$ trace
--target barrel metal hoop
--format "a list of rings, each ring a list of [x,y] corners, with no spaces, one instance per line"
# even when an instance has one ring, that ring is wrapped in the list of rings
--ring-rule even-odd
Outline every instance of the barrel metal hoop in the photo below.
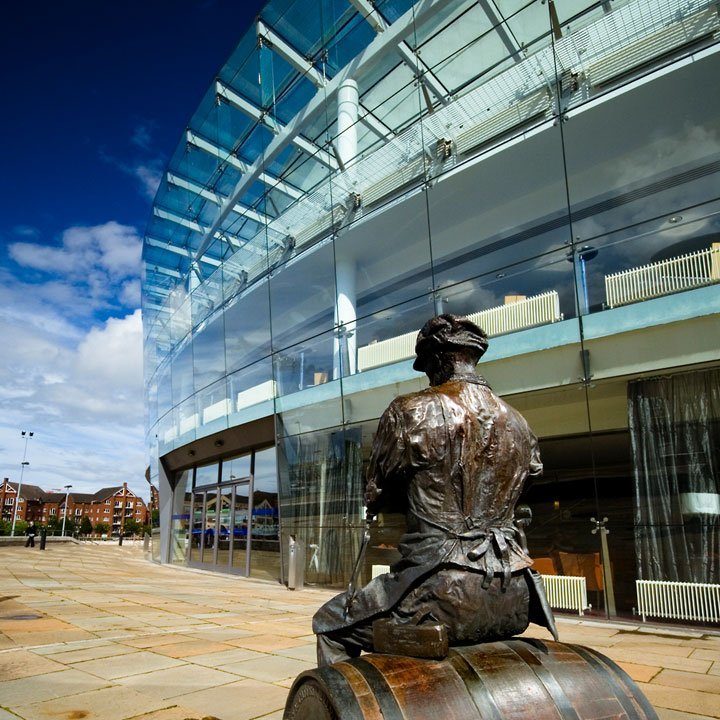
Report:
[[[504,644],[521,658],[535,674],[552,699],[563,720],[581,720],[572,704],[557,680],[547,669],[535,655],[527,644],[521,640],[507,640]]]
[[[364,716],[354,692],[348,681],[340,671],[331,666],[325,666],[316,670],[317,675],[326,685],[331,692],[330,700],[335,707],[336,712],[344,720],[363,720]],[[342,707],[337,707],[335,700],[342,697],[343,703]]]
[[[502,716],[492,695],[478,672],[459,650],[461,648],[455,648],[449,658],[451,664],[465,685],[478,711],[478,716],[490,720],[502,720]]]
[[[633,682],[628,688],[626,673],[610,659],[602,655],[594,653],[590,648],[567,643],[566,647],[571,649],[602,674],[607,681],[630,720],[642,717],[633,704],[633,699],[639,704],[647,720],[657,720],[657,715],[655,711],[641,692],[634,692]]]
[[[405,720],[404,716],[394,695],[392,689],[382,674],[372,663],[362,658],[357,658],[351,661],[352,665],[361,672],[374,694],[385,720]]]

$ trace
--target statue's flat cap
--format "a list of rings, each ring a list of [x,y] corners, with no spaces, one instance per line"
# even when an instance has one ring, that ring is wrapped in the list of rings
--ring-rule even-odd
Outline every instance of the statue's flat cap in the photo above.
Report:
[[[444,314],[432,318],[423,327],[418,334],[415,347],[416,359],[413,365],[414,370],[425,372],[428,357],[441,352],[446,351],[463,349],[473,351],[479,359],[488,348],[488,339],[486,333],[477,325],[467,318],[448,314]]]

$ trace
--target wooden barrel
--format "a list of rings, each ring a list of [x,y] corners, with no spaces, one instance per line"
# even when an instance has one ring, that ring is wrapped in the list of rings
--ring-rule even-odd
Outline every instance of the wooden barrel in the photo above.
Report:
[[[505,641],[453,648],[446,659],[437,661],[390,655],[371,654],[302,673],[292,686],[285,709],[284,720],[468,720],[474,718],[497,720],[527,718],[533,720],[598,720],[602,718],[657,720],[657,714],[628,675],[612,661],[598,652],[582,646],[528,639],[513,639]]]

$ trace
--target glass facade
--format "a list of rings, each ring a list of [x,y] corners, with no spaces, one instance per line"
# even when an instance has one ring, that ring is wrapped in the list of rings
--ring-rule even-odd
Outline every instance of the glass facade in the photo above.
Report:
[[[720,509],[718,369],[720,358],[720,94],[712,91],[720,74],[719,18],[714,2],[655,0],[478,3],[462,0],[376,2],[367,18],[344,0],[317,0],[318,13],[307,13],[304,0],[271,0],[238,45],[189,124],[160,187],[145,238],[143,292],[150,475],[161,473],[163,458],[175,458],[165,502],[172,503],[168,560],[285,580],[289,536],[304,543],[306,581],[339,588],[349,580],[363,525],[363,473],[378,418],[393,397],[427,385],[411,368],[415,333],[437,311],[470,316],[490,334],[490,349],[478,367],[493,387],[525,415],[540,440],[546,473],[522,498],[534,512],[527,539],[541,573],[584,578],[592,611],[629,616],[637,607],[636,580],[720,583]],[[393,562],[404,516],[391,507],[375,529],[363,575]],[[238,455],[232,443],[267,417],[274,418],[274,446]],[[199,451],[215,438],[226,449],[195,463],[186,451]]]

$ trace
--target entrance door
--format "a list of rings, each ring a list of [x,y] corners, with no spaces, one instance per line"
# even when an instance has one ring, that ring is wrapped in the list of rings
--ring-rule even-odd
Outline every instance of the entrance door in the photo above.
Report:
[[[190,514],[192,526],[188,555],[188,564],[205,568],[275,579],[280,579],[280,545],[277,478],[274,448],[267,448],[247,455],[222,461],[218,469],[218,465],[197,467]],[[198,487],[200,481],[204,486]]]
[[[233,493],[234,497],[232,513],[232,555],[231,570],[248,576],[250,559],[249,550],[250,488],[250,482],[243,482],[233,486]]]
[[[233,487],[220,486],[218,493],[218,512],[217,535],[217,552],[216,563],[220,569],[229,566],[231,558],[232,532],[232,505]]]

